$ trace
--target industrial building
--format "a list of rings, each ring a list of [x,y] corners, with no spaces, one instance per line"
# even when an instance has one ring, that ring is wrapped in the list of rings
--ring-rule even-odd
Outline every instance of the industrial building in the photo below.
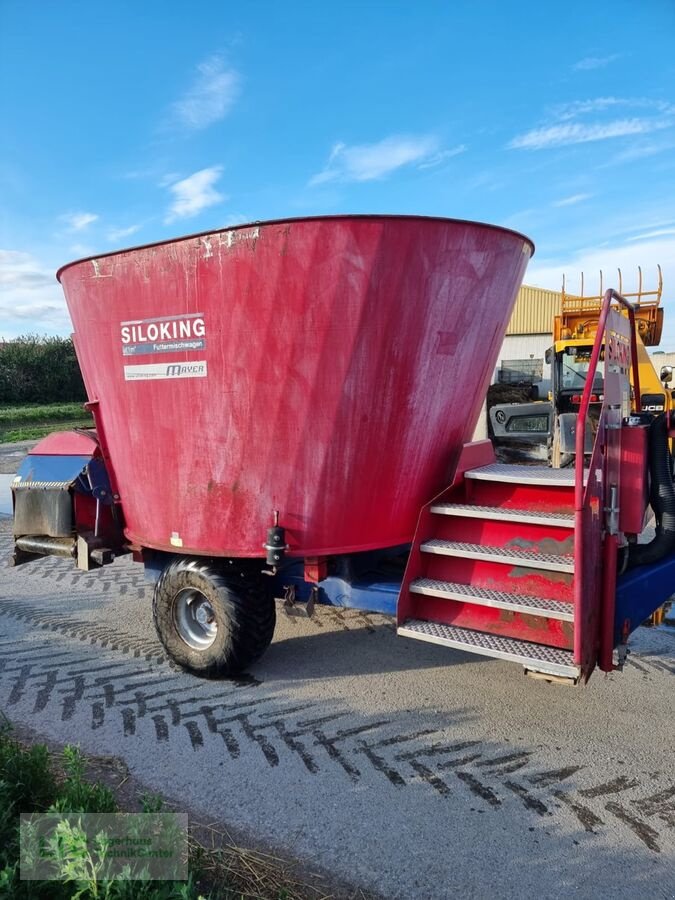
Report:
[[[520,289],[501,349],[492,383],[520,383],[524,381],[548,381],[550,377],[550,368],[544,361],[545,351],[551,346],[553,318],[561,312],[561,292],[523,285]]]

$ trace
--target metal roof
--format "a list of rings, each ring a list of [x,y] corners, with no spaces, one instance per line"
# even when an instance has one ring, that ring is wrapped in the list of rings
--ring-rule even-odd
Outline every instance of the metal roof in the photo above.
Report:
[[[511,319],[507,328],[506,335],[552,334],[554,316],[561,314],[561,292],[525,285],[521,286]]]

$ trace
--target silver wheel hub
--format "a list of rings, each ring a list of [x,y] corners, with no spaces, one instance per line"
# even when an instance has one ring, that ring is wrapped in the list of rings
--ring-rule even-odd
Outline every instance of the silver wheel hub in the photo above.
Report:
[[[174,620],[177,631],[183,641],[192,648],[198,650],[204,650],[212,645],[216,637],[218,628],[214,611],[206,596],[199,590],[192,588],[180,590],[176,596],[174,604]]]

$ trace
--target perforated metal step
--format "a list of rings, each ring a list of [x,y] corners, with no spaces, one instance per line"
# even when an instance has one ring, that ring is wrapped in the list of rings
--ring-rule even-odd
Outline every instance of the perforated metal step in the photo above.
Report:
[[[544,525],[555,527],[574,528],[574,515],[544,511],[513,509],[498,507],[448,503],[438,503],[431,506],[430,511],[435,514],[468,518],[476,518],[494,521],[507,521],[521,523]]]
[[[16,476],[11,484],[12,490],[17,491],[32,490],[36,491],[43,490],[66,490],[70,488],[72,481],[41,481],[33,480],[25,481],[21,479],[21,476]]]
[[[573,622],[573,604],[561,601],[486,589],[481,587],[426,578],[418,578],[411,582],[409,589],[412,593],[460,601],[477,605],[506,609],[516,612],[564,621]]]
[[[533,671],[569,678],[576,680],[579,676],[579,668],[574,664],[572,652],[552,647],[453,626],[415,619],[409,619],[398,630],[399,635],[417,639],[478,654],[518,663]]]
[[[466,471],[463,476],[468,479],[550,486],[574,486],[575,476],[574,468],[557,469],[543,466],[530,466],[511,464],[494,463],[489,465]]]
[[[421,544],[420,549],[423,552],[462,558],[466,558],[533,568],[543,570],[570,573],[574,573],[574,557],[570,555],[561,555],[547,554],[514,548],[489,546],[436,539],[430,539]]]

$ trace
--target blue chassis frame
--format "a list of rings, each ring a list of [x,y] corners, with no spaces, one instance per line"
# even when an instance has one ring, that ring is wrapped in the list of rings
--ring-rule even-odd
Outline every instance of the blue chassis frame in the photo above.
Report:
[[[318,601],[323,604],[395,616],[398,596],[403,575],[404,559],[410,547],[406,545],[386,550],[336,557],[332,562],[335,572],[319,583]],[[615,613],[614,646],[622,643],[625,634],[630,634],[675,593],[675,555],[648,567],[639,567],[619,577],[617,583]],[[275,576],[278,596],[282,596],[284,587],[294,586],[297,602],[304,603],[309,599],[312,586],[304,580],[303,560],[288,560],[282,571]],[[167,555],[162,554],[145,563],[148,580],[155,581],[167,561]]]

